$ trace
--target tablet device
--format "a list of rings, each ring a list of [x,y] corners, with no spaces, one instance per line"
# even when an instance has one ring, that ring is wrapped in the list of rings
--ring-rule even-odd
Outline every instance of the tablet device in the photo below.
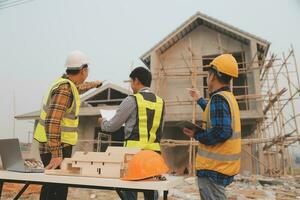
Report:
[[[196,132],[203,131],[203,129],[199,126],[189,121],[182,121],[178,123],[177,122],[177,126],[183,129],[183,128],[187,128]]]

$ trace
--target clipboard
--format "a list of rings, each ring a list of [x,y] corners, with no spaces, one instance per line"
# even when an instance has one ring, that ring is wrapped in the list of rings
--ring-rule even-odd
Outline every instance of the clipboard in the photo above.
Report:
[[[195,132],[203,131],[203,129],[199,126],[198,125],[193,123],[189,121],[180,121],[182,122],[178,122],[176,125],[182,129],[185,128],[187,128],[194,131]],[[203,121],[200,123],[204,123]]]
[[[116,112],[116,110],[110,110],[100,109],[100,113],[102,117],[103,118],[104,118],[108,121],[109,121],[115,116]]]

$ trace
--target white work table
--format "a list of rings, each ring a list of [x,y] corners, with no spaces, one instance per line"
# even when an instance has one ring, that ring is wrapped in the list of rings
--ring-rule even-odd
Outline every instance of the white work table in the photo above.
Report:
[[[70,176],[50,175],[46,175],[43,173],[25,173],[6,171],[0,170],[0,199],[1,197],[2,187],[4,182],[26,183],[24,187],[14,199],[18,199],[27,188],[31,184],[41,184],[41,185],[49,183],[63,184],[69,187],[84,188],[113,190],[121,188],[127,189],[142,190],[155,190],[164,191],[164,199],[167,199],[168,190],[182,183],[184,177],[172,176],[166,176],[167,180],[163,181],[148,180],[140,181],[124,181],[119,179],[105,178],[84,177],[80,176]]]

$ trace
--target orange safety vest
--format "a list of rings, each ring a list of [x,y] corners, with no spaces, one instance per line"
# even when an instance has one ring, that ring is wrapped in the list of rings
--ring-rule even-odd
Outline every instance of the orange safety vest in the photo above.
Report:
[[[196,158],[196,170],[210,170],[218,172],[226,175],[231,176],[238,174],[240,170],[241,154],[241,132],[240,113],[237,101],[232,93],[227,91],[221,91],[213,95],[220,95],[225,98],[228,103],[230,108],[232,124],[231,124],[233,132],[231,137],[224,142],[214,145],[207,145],[200,143],[198,148],[198,152]],[[204,122],[202,126],[204,130],[211,128],[210,107],[211,99],[207,105],[202,115],[202,119]]]

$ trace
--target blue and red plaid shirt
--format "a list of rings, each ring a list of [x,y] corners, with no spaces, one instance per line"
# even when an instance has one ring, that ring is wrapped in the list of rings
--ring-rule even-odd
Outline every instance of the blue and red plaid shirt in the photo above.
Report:
[[[207,145],[215,145],[223,142],[230,138],[232,135],[231,119],[231,115],[230,108],[227,101],[220,95],[214,95],[221,91],[230,91],[229,87],[223,87],[210,94],[211,99],[210,108],[210,112],[211,126],[212,128],[195,133],[195,139],[201,143]],[[197,170],[197,176],[202,177],[208,177],[212,179],[215,183],[220,185],[225,186],[229,185],[233,180],[233,176],[228,176],[215,171],[207,170]],[[198,104],[202,109],[204,111],[207,105],[207,101],[203,98],[198,99]]]

